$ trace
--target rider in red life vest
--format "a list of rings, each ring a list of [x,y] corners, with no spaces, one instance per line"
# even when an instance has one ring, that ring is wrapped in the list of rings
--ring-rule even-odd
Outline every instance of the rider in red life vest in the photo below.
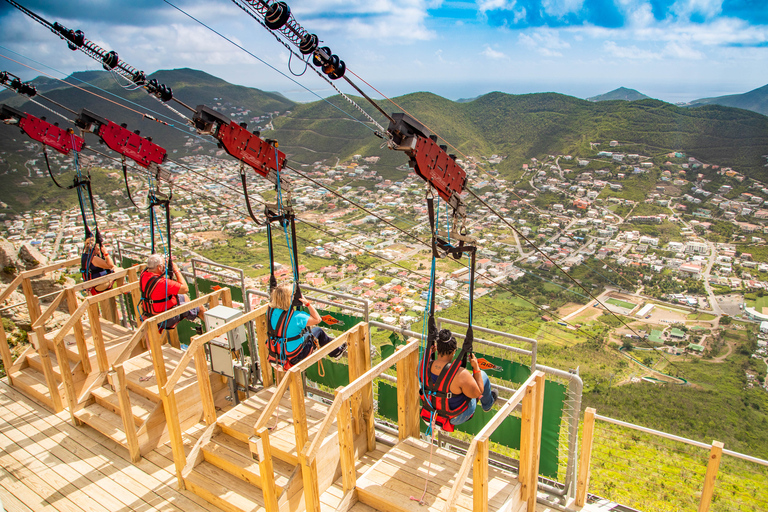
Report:
[[[159,314],[187,301],[188,299],[186,295],[190,290],[186,281],[175,262],[171,263],[172,267],[170,275],[171,279],[165,279],[166,265],[164,255],[154,254],[148,257],[147,268],[140,276],[140,285],[143,295],[147,294],[150,301],[151,315]],[[201,306],[182,313],[157,325],[161,329],[172,329],[183,319],[193,321],[197,318],[204,320],[205,308]]]
[[[292,286],[288,283],[284,283],[272,289],[269,314],[268,320],[271,324],[272,329],[280,330],[285,341],[284,355],[288,356],[289,366],[293,366],[311,354],[317,346],[322,347],[334,340],[321,328],[316,326],[321,323],[322,319],[312,304],[306,298],[301,298],[301,302],[308,309],[309,314],[291,309],[292,297]],[[330,357],[337,359],[341,357],[346,349],[346,343],[330,353]],[[287,324],[283,329],[279,327],[281,316]],[[303,332],[308,327],[313,327],[310,332]],[[291,315],[283,317],[286,312]]]
[[[478,398],[484,411],[489,412],[498,397],[497,391],[491,389],[491,385],[487,374],[480,370],[477,359],[474,354],[471,354],[470,362],[473,369],[471,373],[463,368],[459,369],[450,386],[449,390],[452,395],[449,399],[449,407],[453,410],[461,407],[464,402],[469,402],[468,408],[462,413],[451,419],[450,424],[458,425],[467,421],[471,418],[475,411]],[[430,377],[433,383],[437,380],[444,367],[452,362],[455,356],[457,348],[457,342],[449,329],[442,329],[439,333],[436,342],[437,358],[431,363],[430,372]]]

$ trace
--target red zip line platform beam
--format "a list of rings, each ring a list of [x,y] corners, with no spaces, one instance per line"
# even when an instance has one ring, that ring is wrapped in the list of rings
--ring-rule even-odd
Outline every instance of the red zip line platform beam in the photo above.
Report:
[[[50,123],[45,120],[24,112],[19,111],[3,104],[0,108],[0,119],[7,124],[17,124],[30,138],[56,150],[61,153],[67,155],[73,150],[79,152],[84,148],[85,142],[83,138],[73,134],[70,130],[64,129]]]

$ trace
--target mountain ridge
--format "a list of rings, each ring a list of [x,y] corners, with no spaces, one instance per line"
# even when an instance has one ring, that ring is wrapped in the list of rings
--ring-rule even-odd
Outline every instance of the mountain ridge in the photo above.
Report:
[[[634,89],[627,88],[622,86],[612,91],[602,94],[587,98],[587,101],[597,102],[602,101],[612,101],[616,100],[627,101],[632,101],[646,99],[651,99],[649,96],[645,95]]]

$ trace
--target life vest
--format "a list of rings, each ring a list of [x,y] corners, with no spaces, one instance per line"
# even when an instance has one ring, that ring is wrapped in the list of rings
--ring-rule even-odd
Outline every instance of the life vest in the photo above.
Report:
[[[114,273],[114,271],[110,269],[106,269],[93,265],[92,261],[96,251],[96,244],[89,251],[81,253],[81,275],[84,282],[95,279]],[[91,289],[95,292],[97,290]]]
[[[432,354],[425,355],[421,362],[420,374],[427,377],[420,389],[420,395],[422,406],[420,416],[429,424],[434,413],[435,424],[447,432],[454,432],[454,425],[449,421],[468,410],[470,400],[465,401],[455,409],[450,408],[449,402],[453,395],[450,391],[451,383],[462,367],[462,354],[449,364],[444,366],[434,383],[430,377],[431,372]]]
[[[162,299],[150,299],[159,283],[164,277],[159,275],[152,275],[145,283],[143,279],[144,274],[149,271],[144,270],[140,277],[140,285],[141,297],[139,307],[141,314],[141,319],[144,320],[153,316],[156,314],[153,307],[156,304],[163,304],[175,299],[178,304],[178,295],[169,295]]]
[[[287,311],[283,311],[280,315],[277,322],[277,326],[273,328],[272,315],[274,309],[268,306],[267,315],[267,345],[269,354],[268,359],[270,363],[281,365],[286,371],[299,362],[298,357],[304,349],[304,345],[300,344],[293,350],[289,352],[287,350],[288,342],[294,341],[303,338],[308,329],[304,329],[297,335],[286,338],[287,328],[296,310],[292,307]]]

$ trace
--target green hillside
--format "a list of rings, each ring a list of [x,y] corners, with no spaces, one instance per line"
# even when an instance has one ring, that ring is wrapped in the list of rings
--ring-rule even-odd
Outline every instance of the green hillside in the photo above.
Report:
[[[496,92],[465,103],[454,102],[429,93],[415,93],[396,98],[397,103],[456,146],[461,152],[479,155],[499,154],[509,157],[498,167],[503,173],[517,169],[531,158],[557,152],[578,154],[589,149],[589,141],[617,140],[639,144],[638,150],[654,155],[680,149],[709,163],[733,167],[749,176],[760,177],[764,175],[764,155],[768,153],[768,118],[751,112],[713,105],[696,108],[683,108],[656,100],[591,102],[555,93],[512,95]],[[296,161],[307,164],[333,155],[343,159],[355,153],[386,156],[388,152],[379,148],[380,142],[365,127],[350,120],[326,102],[316,102],[296,107],[291,115],[277,121],[275,136]],[[381,103],[386,111],[401,111],[396,106]],[[339,97],[329,101],[341,106]],[[401,156],[394,161],[402,163],[406,160]]]
[[[607,93],[587,98],[587,100],[595,102],[604,101],[617,100],[632,101],[651,98],[641,93],[636,90],[623,87],[619,88]]]
[[[768,115],[768,85],[753,90],[743,94],[729,95],[710,98],[705,98],[693,101],[689,104],[690,106],[715,105],[720,105],[744,109],[759,113],[764,115]]]
[[[85,108],[101,116],[119,123],[127,123],[130,129],[141,131],[142,135],[153,137],[157,143],[170,150],[183,148],[187,136],[192,133],[183,119],[162,105],[143,90],[128,91],[121,88],[110,73],[102,71],[77,72],[73,76],[90,83],[95,87],[87,86],[70,77],[67,81],[91,91],[108,99],[101,99],[82,90],[45,78],[37,78],[34,82],[45,96],[76,111]],[[231,117],[234,108],[250,110],[249,115],[238,117],[236,121],[247,121],[251,118],[278,111],[283,112],[291,109],[295,104],[280,94],[261,91],[257,89],[232,84],[201,71],[184,68],[173,70],[161,70],[149,76],[173,88],[175,97],[194,109],[199,104],[211,105]],[[7,93],[0,96],[0,102],[4,103],[37,116],[46,116],[50,122],[57,121],[64,125],[65,121],[18,95]],[[170,128],[154,121],[143,119],[139,114],[123,108],[107,100],[117,100],[98,89],[106,90],[139,105],[126,104],[132,109],[149,113],[150,109],[165,116],[163,120],[173,124],[179,129]],[[18,133],[15,128],[1,126],[0,131],[0,150],[12,151],[18,148],[8,140],[11,133]],[[168,105],[190,117],[193,113],[172,100]],[[71,118],[71,114],[55,108]],[[212,145],[207,145],[206,150],[216,148]],[[89,141],[95,145],[95,137]]]

